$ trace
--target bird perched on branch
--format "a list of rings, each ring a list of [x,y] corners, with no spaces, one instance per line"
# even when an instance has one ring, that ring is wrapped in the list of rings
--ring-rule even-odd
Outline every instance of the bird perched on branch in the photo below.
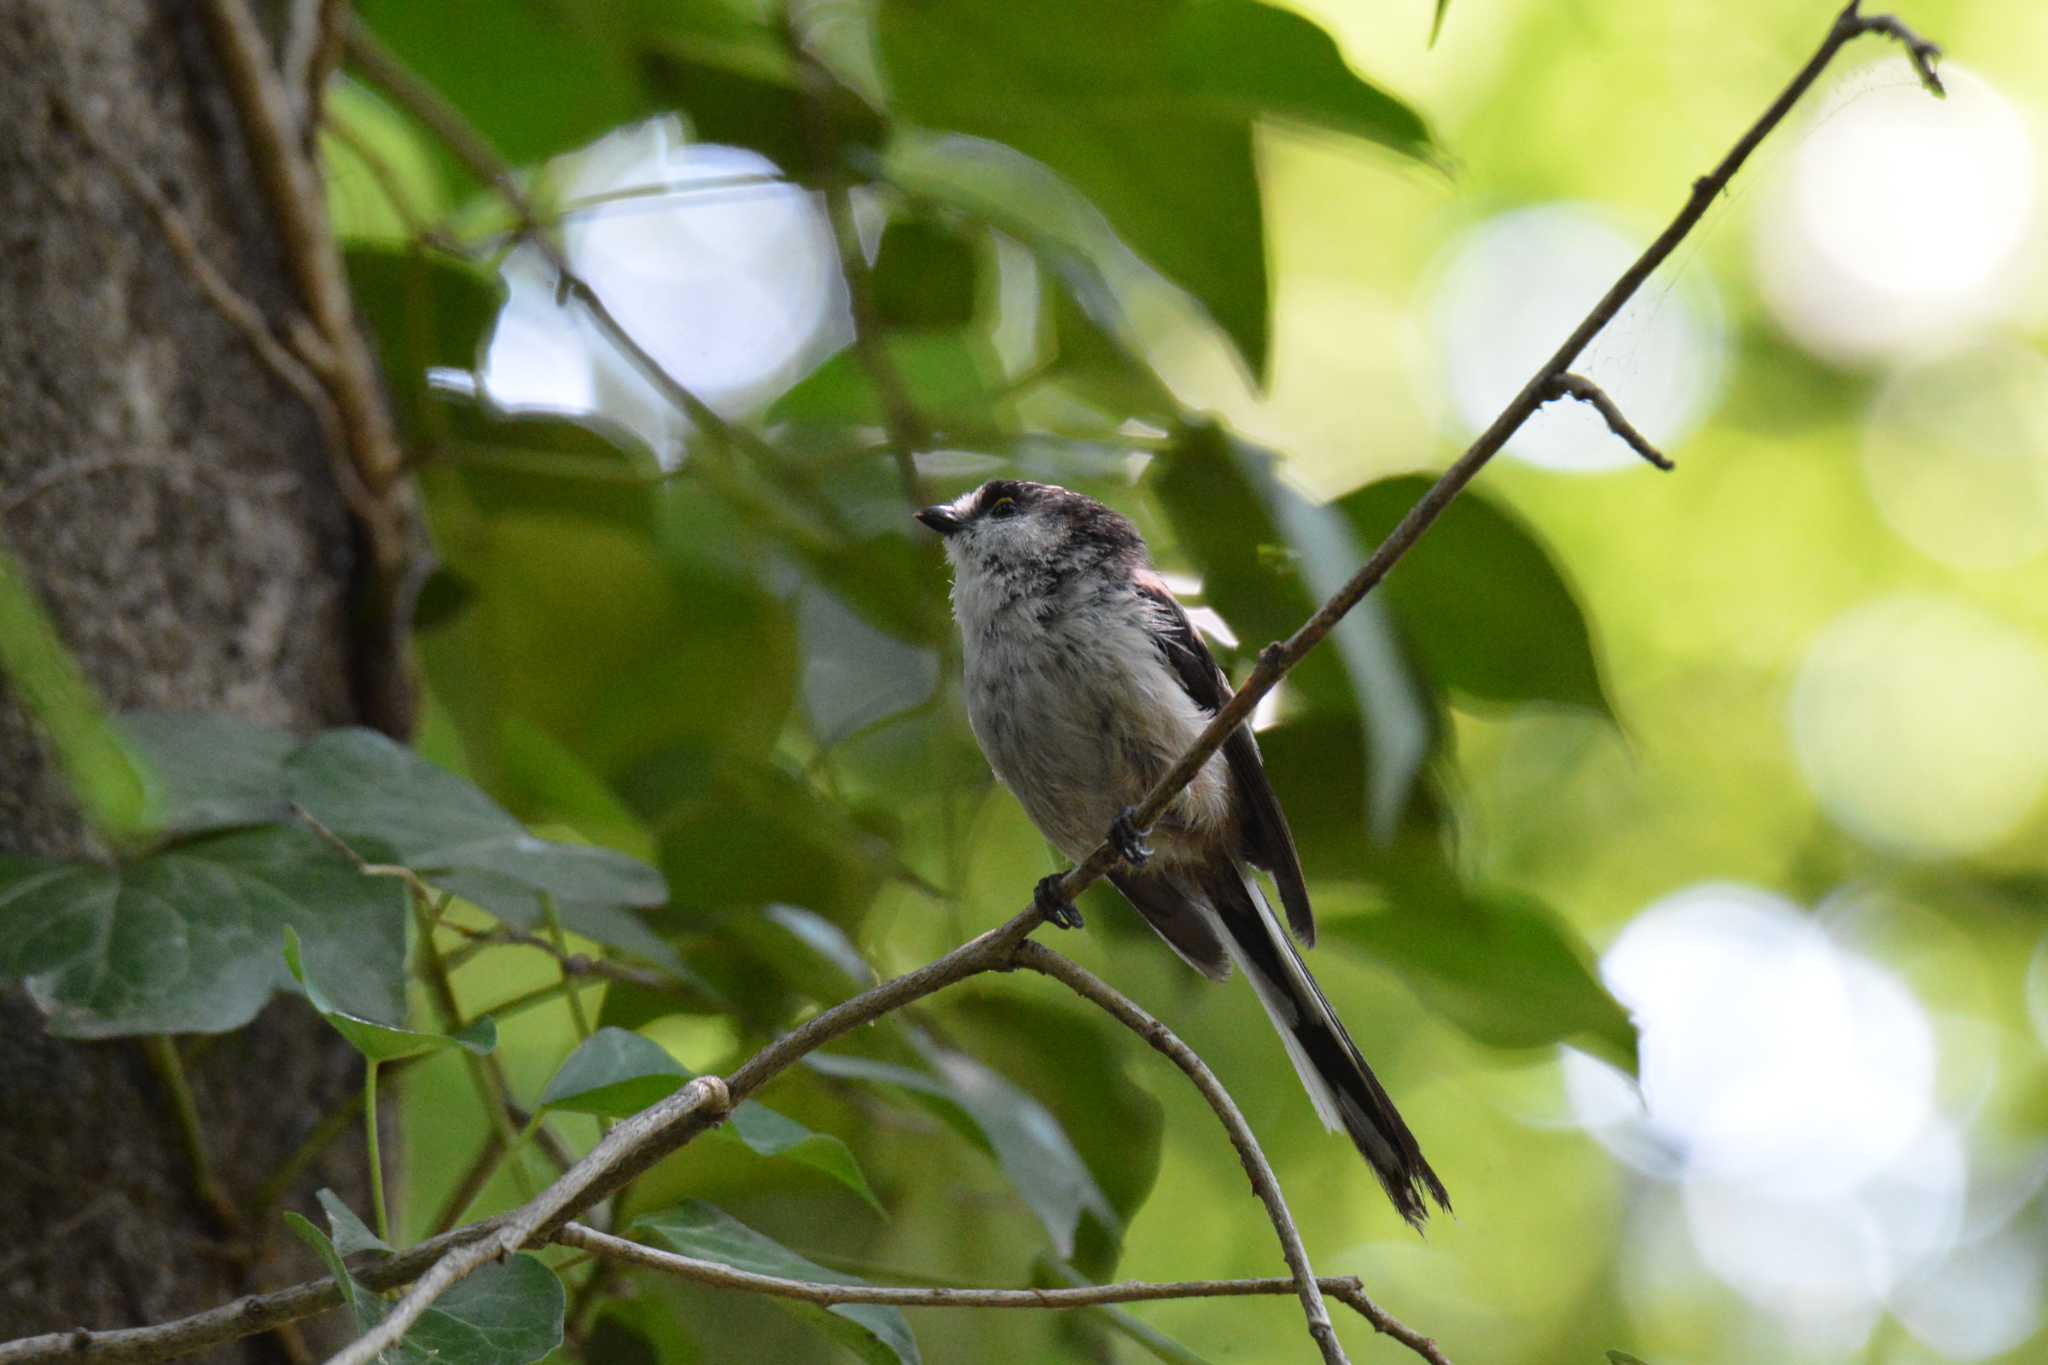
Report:
[[[995,479],[949,504],[925,508],[916,517],[941,536],[954,572],[952,606],[963,636],[965,697],[970,723],[992,767],[1053,846],[1077,863],[1107,836],[1125,860],[1109,879],[1179,956],[1201,973],[1221,981],[1235,962],[1250,980],[1326,1128],[1347,1132],[1404,1218],[1419,1228],[1426,1214],[1425,1192],[1448,1211],[1445,1189],[1298,954],[1250,869],[1269,872],[1295,935],[1312,946],[1316,930],[1294,841],[1248,726],[1236,730],[1147,832],[1133,827],[1134,808],[1229,698],[1230,686],[1184,611],[1151,565],[1144,542],[1129,520],[1091,498],[1054,485]],[[1082,923],[1053,876],[1040,881],[1035,898],[1045,917],[1062,928]]]

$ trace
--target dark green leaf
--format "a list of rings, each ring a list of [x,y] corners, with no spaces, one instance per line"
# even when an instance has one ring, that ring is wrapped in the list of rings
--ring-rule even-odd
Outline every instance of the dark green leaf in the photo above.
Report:
[[[640,1217],[634,1224],[635,1233],[650,1233],[677,1253],[764,1275],[815,1282],[859,1285],[867,1282],[813,1263],[705,1202],[691,1200],[674,1209]],[[779,1298],[777,1302],[817,1325],[834,1340],[867,1360],[887,1365],[916,1365],[920,1358],[916,1342],[899,1309],[872,1305],[838,1305],[826,1309]]]
[[[617,1118],[629,1117],[675,1092],[688,1078],[688,1073],[664,1048],[646,1038],[620,1028],[606,1027],[597,1030],[564,1061],[540,1096],[540,1107]]]
[[[890,142],[884,176],[920,199],[947,206],[995,228],[1026,246],[1036,257],[1051,292],[1045,326],[1050,335],[1052,373],[1084,400],[1098,405],[1116,421],[1134,417],[1164,422],[1179,411],[1178,402],[1152,369],[1126,296],[1157,284],[1091,202],[1047,166],[1010,147],[982,139],[959,136],[936,137],[903,130]]]
[[[1121,1230],[1119,1216],[1058,1120],[1039,1102],[972,1057],[919,1039],[918,1045],[931,1072],[840,1054],[814,1054],[805,1061],[820,1073],[897,1089],[926,1104],[957,1127],[965,1126],[994,1153],[1009,1182],[1042,1223],[1060,1257],[1072,1257],[1084,1213],[1112,1232]]]
[[[1278,459],[1214,425],[1189,428],[1149,477],[1202,581],[1203,593],[1250,649],[1291,635],[1365,559],[1357,538],[1340,512],[1311,502],[1280,480]],[[1419,775],[1437,739],[1432,703],[1375,597],[1367,597],[1286,680],[1318,710],[1356,716],[1370,755],[1370,832],[1381,841],[1390,838],[1416,796]]]
[[[1127,1073],[1126,1062],[1134,1053],[1132,1037],[1097,1012],[1007,992],[948,997],[944,1026],[948,1035],[1042,1101],[1068,1137],[1125,1226],[1151,1194],[1159,1169],[1163,1123],[1159,1102]],[[1073,1259],[1089,1276],[1108,1276],[1117,1260],[1116,1227],[1090,1220],[1081,1224]]]
[[[645,532],[655,526],[661,470],[653,452],[633,433],[595,414],[570,415],[502,410],[485,403],[435,390],[429,396],[433,406],[427,416],[435,459],[424,485],[431,502],[438,504],[460,496],[491,517],[519,513],[579,517],[601,524]]]
[[[341,1291],[345,1303],[354,1310],[359,1296],[366,1293],[349,1272],[341,1256],[328,1236],[309,1220],[294,1211],[286,1211],[282,1217],[286,1225],[319,1259]]]
[[[533,835],[473,786],[374,731],[351,729],[329,732],[306,745],[286,764],[292,798],[330,829],[373,837],[391,845],[405,865],[426,876],[445,871],[484,871],[568,901],[647,906],[663,904],[667,886],[654,869],[610,850],[551,842]]]
[[[1610,1348],[1604,1354],[1610,1365],[1647,1365],[1640,1358],[1626,1351]],[[1442,0],[1440,0],[1439,11],[1439,17],[1442,11]]]
[[[566,1297],[558,1277],[536,1257],[522,1253],[475,1270],[440,1297],[394,1347],[377,1357],[383,1365],[533,1365],[562,1344]],[[284,1222],[323,1262],[355,1316],[358,1332],[368,1331],[382,1321],[391,1305],[355,1281],[333,1242],[304,1217],[287,1211]]]
[[[444,1294],[405,1336],[397,1353],[386,1353],[384,1359],[397,1365],[529,1365],[542,1360],[562,1345],[566,1296],[557,1275],[535,1256],[522,1253],[472,1273]]]
[[[1449,506],[1386,582],[1381,594],[1429,678],[1473,701],[1503,703],[1542,701],[1587,707],[1611,716],[1586,618],[1547,550],[1517,518],[1480,493],[1468,490]],[[1348,495],[1335,504],[1356,528],[1361,545],[1376,546],[1426,491],[1432,481],[1419,475],[1381,481]]]
[[[840,1139],[811,1129],[751,1099],[736,1106],[727,1125],[716,1131],[739,1141],[757,1155],[769,1158],[782,1157],[821,1172],[861,1197],[878,1212],[886,1212],[872,1190],[851,1150]]]
[[[887,870],[889,850],[883,842],[852,822],[843,806],[827,801],[805,783],[776,766],[732,764],[713,771],[690,749],[653,756],[627,785],[627,792],[658,825],[662,866],[688,887],[694,908],[750,907],[778,902],[808,905],[835,917],[851,917],[865,907]]]
[[[406,911],[404,890],[390,879],[369,878],[307,830],[276,826],[203,839],[123,865],[42,866],[0,886],[0,977],[27,976],[38,1003],[51,1015],[51,1031],[67,1036],[100,1037],[153,1032],[221,1032],[245,1025],[287,978],[276,953],[280,934],[295,929],[339,997],[358,1009],[401,1011]]]
[[[135,712],[118,717],[115,724],[147,766],[159,795],[162,826],[168,832],[182,834],[283,820],[290,816],[283,763],[300,742],[296,737],[224,714]]]
[[[436,404],[427,385],[428,371],[438,366],[470,371],[479,365],[484,341],[499,310],[504,290],[496,277],[470,264],[420,250],[358,245],[344,253],[351,291],[375,341],[383,373],[398,400],[394,405],[402,425],[412,434],[431,429]]]
[[[1176,27],[1189,6],[1169,3],[1103,5],[1089,0],[1051,0],[1023,7],[994,0],[883,0],[878,18],[879,51],[898,111],[928,128],[963,132],[1005,143],[1046,164],[1093,201],[1133,248],[1205,306],[1255,372],[1263,374],[1267,360],[1268,296],[1262,216],[1249,119],[1239,111],[1219,111],[1183,97],[1174,84],[1171,57]]]
[[[323,1188],[316,1192],[316,1198],[327,1216],[335,1249],[342,1258],[365,1251],[390,1252],[390,1246],[367,1227],[355,1213],[331,1189]]]
[[[1186,6],[1172,32],[1167,64],[1175,85],[1190,102],[1243,118],[1275,117],[1374,142],[1409,157],[1428,159],[1432,151],[1428,131],[1419,116],[1403,103],[1360,77],[1348,67],[1333,38],[1308,18],[1293,11],[1244,0],[1207,0]]]
[[[975,244],[953,231],[928,221],[909,219],[890,222],[882,236],[872,274],[875,307],[879,320],[890,330],[961,328],[973,320],[977,310],[979,254]]]
[[[814,738],[827,747],[880,720],[929,701],[939,681],[939,659],[934,650],[912,646],[874,628],[822,588],[809,588],[799,597],[798,618],[804,652],[802,698]]]
[[[317,1012],[367,1059],[377,1062],[391,1061],[459,1046],[476,1055],[488,1054],[496,1045],[496,1026],[488,1015],[453,1035],[422,1032],[373,1020],[337,1007],[318,986],[306,969],[302,947],[296,931],[288,926],[284,930],[284,957],[287,968]]]
[[[1323,917],[1324,940],[1359,950],[1399,972],[1429,1006],[1484,1044],[1517,1050],[1574,1041],[1635,1074],[1638,1040],[1632,1018],[1597,979],[1586,944],[1555,912],[1523,895],[1464,888],[1434,850],[1407,849],[1388,864],[1383,907],[1369,913]]]
[[[697,141],[750,148],[769,158],[795,179],[814,181],[818,151],[794,63],[776,30],[715,3],[671,8],[675,23],[657,28],[648,37],[641,70],[652,95],[685,113]],[[881,143],[885,122],[867,102],[837,80],[826,80],[819,92],[826,107],[823,122],[842,146],[867,147]]]
[[[987,341],[969,330],[889,336],[884,346],[914,408],[926,417],[971,415],[986,406],[1002,382],[1001,370]],[[768,422],[818,426],[882,426],[885,422],[884,402],[855,346],[848,345],[778,398],[767,414]]]
[[[491,5],[487,15],[463,4],[420,4],[412,0],[368,0],[355,8],[373,33],[439,92],[502,153],[517,165],[567,150],[659,108],[639,77],[634,58],[634,6],[552,4],[529,0]]]
[[[1430,45],[1434,46],[1440,35],[1448,8],[1449,0],[1436,0],[1429,41]]]

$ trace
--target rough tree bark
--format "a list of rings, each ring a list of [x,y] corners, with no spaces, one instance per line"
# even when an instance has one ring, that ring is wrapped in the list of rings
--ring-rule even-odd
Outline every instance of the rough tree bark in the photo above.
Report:
[[[113,706],[218,710],[301,730],[350,720],[346,623],[352,535],[317,429],[301,401],[264,367],[194,285],[142,204],[67,120],[67,108],[178,205],[213,263],[273,318],[293,306],[292,287],[196,6],[174,0],[0,0],[0,311],[0,529],[102,696]],[[163,1093],[134,1041],[76,1045],[48,1038],[28,998],[0,989],[0,1301],[0,1339],[66,1327],[143,1324],[224,1301],[249,1288],[317,1272],[302,1262],[267,1264],[285,1251],[273,1228],[223,1229],[199,1203]],[[274,1005],[254,1026],[197,1050],[188,1063],[217,1173],[230,1192],[246,1195],[359,1080],[355,1057],[306,1010]],[[74,807],[20,712],[0,691],[0,848],[75,856],[88,844]],[[333,1149],[291,1200],[326,1182],[365,1207],[359,1142]],[[282,1359],[280,1341],[261,1337],[216,1359]]]

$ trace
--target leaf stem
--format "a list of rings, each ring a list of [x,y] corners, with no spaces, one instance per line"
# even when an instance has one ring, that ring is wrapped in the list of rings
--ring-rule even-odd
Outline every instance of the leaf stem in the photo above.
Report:
[[[164,1090],[188,1161],[194,1192],[225,1231],[242,1230],[246,1221],[213,1172],[200,1112],[174,1039],[158,1033],[142,1040],[145,1057]]]
[[[374,1057],[366,1057],[363,1096],[366,1147],[375,1227],[378,1236],[388,1244],[391,1240],[381,1156],[378,1109],[379,1060]]]

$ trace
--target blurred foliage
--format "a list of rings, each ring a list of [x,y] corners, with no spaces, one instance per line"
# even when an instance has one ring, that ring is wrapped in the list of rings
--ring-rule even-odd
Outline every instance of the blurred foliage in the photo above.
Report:
[[[324,148],[337,231],[418,472],[437,559],[415,625],[429,699],[417,753],[357,730],[298,740],[211,717],[126,716],[111,728],[59,669],[7,655],[109,827],[135,823],[113,754],[142,754],[153,774],[146,836],[113,865],[0,861],[0,973],[28,979],[60,1031],[82,1035],[234,1029],[291,983],[372,1058],[408,1057],[402,1238],[509,1207],[553,1172],[530,1141],[491,1161],[505,1132],[457,1075],[488,1047],[515,1100],[573,1152],[697,1073],[727,1071],[797,1021],[1020,910],[1052,859],[980,760],[960,707],[941,556],[916,528],[889,449],[889,386],[847,333],[776,393],[663,444],[597,393],[591,412],[507,411],[487,373],[518,222],[419,125],[349,74],[332,88]],[[1743,51],[1740,73],[1632,61],[1646,16],[1437,1],[1325,17],[1240,0],[816,2],[784,15],[746,0],[466,4],[360,0],[363,21],[509,158],[553,222],[560,157],[625,124],[675,114],[690,139],[754,148],[795,185],[853,183],[886,363],[934,442],[922,472],[948,494],[999,470],[1076,486],[1125,510],[1219,631],[1211,644],[1234,678],[1366,558],[1456,443],[1407,384],[1352,365],[1352,352],[1400,353],[1410,292],[1455,218],[1504,202],[1582,193],[1637,210],[1666,206],[1769,95],[1819,34],[1813,15],[1667,47]],[[1317,972],[1448,1182],[1464,1218],[1414,1246],[1345,1144],[1320,1133],[1248,991],[1197,982],[1104,890],[1088,900],[1090,932],[1059,943],[1143,1000],[1208,1058],[1255,1120],[1324,1273],[1349,1273],[1460,1359],[1578,1362],[1655,1327],[1692,1359],[1742,1359],[1746,1336],[1631,1306],[1616,1248],[1626,1176],[1582,1135],[1555,1131],[1557,1044],[1636,1068],[1636,1027],[1594,971],[1592,950],[1649,898],[1700,877],[1752,877],[1809,897],[1896,864],[1828,826],[1791,773],[1776,714],[1792,650],[1835,608],[1909,573],[1857,556],[1885,536],[1834,464],[1866,384],[1802,358],[1743,298],[1725,411],[1680,451],[1683,485],[1493,469],[1281,690],[1259,734],[1322,915]],[[677,1252],[809,1279],[1018,1284],[1273,1273],[1271,1236],[1206,1112],[1137,1040],[1042,982],[981,978],[821,1052],[621,1198],[619,1224]],[[577,1358],[596,1361],[1295,1359],[1302,1344],[1287,1301],[1192,1302],[1071,1316],[766,1307],[643,1275],[519,1257],[407,1339],[448,1359],[540,1359],[564,1330]],[[2027,941],[2039,870],[2017,846],[1930,893],[1995,952]],[[290,812],[296,805],[365,861],[403,866],[441,899],[411,907],[398,880],[366,877]],[[505,928],[634,969],[631,978],[568,978],[553,957],[502,942]],[[407,943],[417,973],[447,969],[460,1018],[407,1002]],[[463,1334],[503,1310],[520,1349],[482,1356]],[[369,1322],[377,1312],[312,1223],[293,1217]],[[1728,266],[1728,235],[1711,231],[1685,269]],[[344,1255],[370,1235],[338,1204],[327,1215]],[[38,640],[17,602],[0,643]],[[1388,88],[1427,89],[1430,123]]]

